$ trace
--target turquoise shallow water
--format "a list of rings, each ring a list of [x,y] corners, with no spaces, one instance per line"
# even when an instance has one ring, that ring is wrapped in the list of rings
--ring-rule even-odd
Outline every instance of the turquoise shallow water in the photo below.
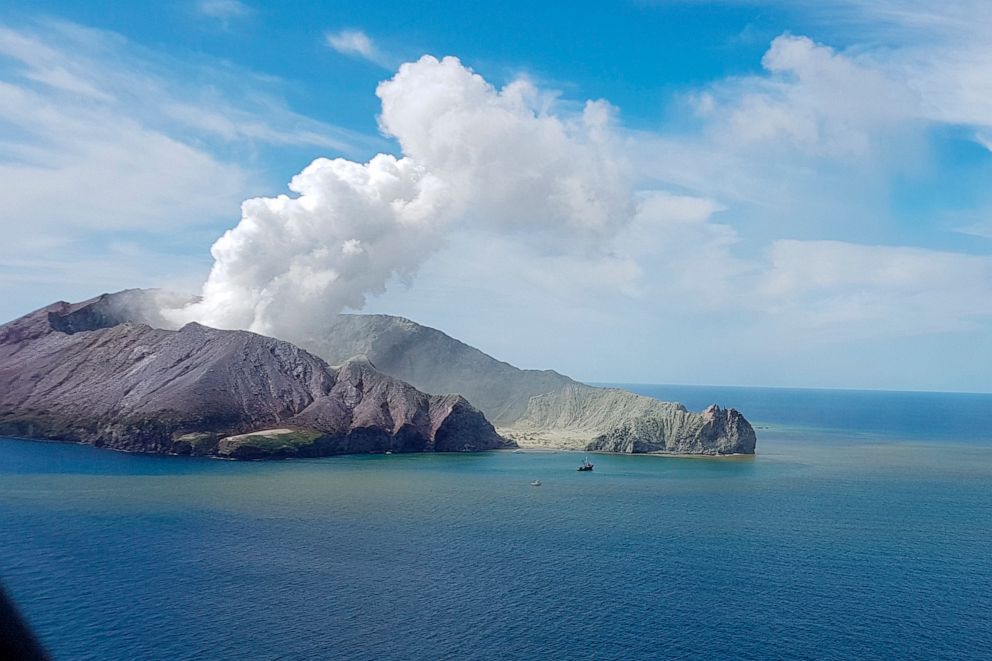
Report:
[[[743,407],[735,398],[760,402],[759,456],[739,459],[596,456],[594,474],[574,471],[582,456],[568,453],[370,456],[260,463],[124,455],[85,447],[0,439],[0,576],[57,659],[436,658],[976,658],[992,658],[992,440],[980,434],[992,426],[992,396],[921,395],[923,405],[952,414],[908,425],[904,395],[784,391],[772,394],[739,388],[737,393],[700,391],[669,395],[696,409],[713,400]],[[884,421],[887,405],[891,424],[873,430],[864,416]],[[850,418],[825,413],[848,410]]]

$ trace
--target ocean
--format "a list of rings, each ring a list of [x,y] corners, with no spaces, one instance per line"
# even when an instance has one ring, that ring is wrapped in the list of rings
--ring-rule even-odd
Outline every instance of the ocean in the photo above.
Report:
[[[658,386],[626,386],[636,391],[682,402],[695,411],[714,401],[741,409],[758,429],[758,456],[724,459],[593,455],[595,472],[577,473],[583,454],[547,452],[369,456],[245,463],[189,458],[129,455],[73,445],[0,439],[0,578],[55,659],[711,659],[992,658],[992,395]]]

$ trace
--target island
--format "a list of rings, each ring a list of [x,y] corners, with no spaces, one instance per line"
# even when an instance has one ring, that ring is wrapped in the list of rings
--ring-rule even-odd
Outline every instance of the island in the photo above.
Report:
[[[301,346],[246,331],[213,329],[196,323],[173,329],[159,311],[160,296],[148,290],[126,290],[77,303],[57,302],[0,327],[0,435],[67,441],[126,451],[210,456],[237,459],[312,457],[354,453],[479,451],[511,447],[559,448],[606,452],[715,455],[754,454],[755,431],[741,413],[714,405],[697,414],[676,403],[663,402],[618,389],[587,386],[551,370],[520,370],[434,329],[389,315],[341,315],[323,336]]]
[[[489,450],[513,444],[499,435],[481,413],[459,395],[428,395],[375,369],[367,359],[356,358],[336,367],[287,342],[244,331],[218,330],[191,323],[177,330],[159,329],[129,320],[128,296],[105,295],[79,304],[55,303],[0,328],[0,431],[1,435],[69,441],[134,452],[203,455],[242,459],[310,457],[349,453]]]

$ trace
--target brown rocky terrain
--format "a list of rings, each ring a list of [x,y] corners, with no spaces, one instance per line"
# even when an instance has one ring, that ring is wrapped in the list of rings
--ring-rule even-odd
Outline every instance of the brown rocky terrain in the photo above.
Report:
[[[360,452],[404,452],[482,450],[506,445],[483,415],[459,395],[428,395],[379,371],[366,359],[351,360],[336,368],[292,344],[244,331],[222,331],[191,323],[176,331],[150,327],[161,322],[146,293],[134,291],[102,296],[77,304],[58,302],[0,327],[0,434],[78,442],[126,451],[224,456],[238,458],[313,456]]]
[[[175,331],[159,310],[183,302],[153,290],[127,290],[76,304],[57,303],[0,327],[0,395],[0,433],[77,441],[129,450],[202,454],[237,457],[302,456],[356,452],[491,449],[505,443],[485,418],[495,423],[503,436],[520,445],[630,453],[754,454],[755,431],[741,413],[714,405],[697,414],[677,403],[665,402],[619,389],[587,386],[551,370],[521,370],[438,331],[403,318],[384,315],[340,315],[326,333],[303,344],[306,350],[289,343],[243,331],[220,331],[192,323]]]

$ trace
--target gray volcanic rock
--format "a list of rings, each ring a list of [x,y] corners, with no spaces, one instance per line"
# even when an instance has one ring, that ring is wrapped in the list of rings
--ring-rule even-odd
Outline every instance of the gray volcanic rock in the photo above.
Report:
[[[56,303],[0,327],[0,434],[66,440],[130,451],[215,455],[242,458],[277,456],[316,456],[350,452],[475,450],[502,447],[505,442],[482,415],[460,396],[430,396],[376,370],[367,359],[352,360],[337,369],[292,344],[243,331],[222,331],[191,323],[176,332],[130,321],[141,317],[158,324],[157,307],[148,309],[144,293],[124,292],[76,304]]]
[[[355,355],[366,355],[383,371],[424,391],[434,393],[459,393],[475,405],[497,426],[509,425],[521,417],[527,409],[530,398],[576,382],[552,370],[522,370],[492,357],[435,329],[423,326],[404,318],[386,315],[352,315],[342,314],[323,337],[300,343],[305,348],[333,364]]]
[[[701,413],[688,412],[681,404],[665,402],[617,389],[587,386],[551,370],[522,370],[494,358],[439,331],[400,317],[384,315],[340,315],[324,336],[303,344],[304,348],[336,365],[360,354],[368,357],[379,370],[430,393],[458,393],[473,403],[511,439],[523,445],[623,452],[658,452],[712,454],[751,454],[755,449],[754,429],[739,412],[712,407]],[[0,327],[0,344],[5,333],[25,335],[49,332],[51,323],[70,332],[78,328],[102,328],[125,322],[139,322],[162,328],[168,325],[158,312],[165,294],[157,291],[127,290],[73,306],[62,302],[51,322],[43,315],[14,328]],[[263,438],[256,436],[238,440],[245,447],[283,447],[288,443],[307,443],[306,438],[283,434]],[[342,415],[330,402],[319,402],[307,414],[308,424],[329,424],[327,419]],[[407,429],[393,427],[397,446],[405,444]],[[450,413],[453,423],[463,409],[455,405]],[[446,431],[434,430],[440,439]],[[336,451],[348,451],[339,443]]]
[[[662,401],[614,388],[599,388],[578,384],[532,398],[525,415],[506,432],[521,443],[539,444],[546,443],[574,449],[627,453],[729,454],[754,454],[756,441],[754,430],[739,412],[712,405],[700,414],[691,412],[681,404]]]
[[[755,431],[739,412],[712,405],[700,414],[689,413],[684,409],[674,412],[660,411],[630,418],[612,427],[609,431],[594,438],[587,446],[586,450],[625,453],[665,453],[722,455],[729,454],[754,454],[756,439]]]
[[[712,407],[702,414],[689,412],[680,404],[665,402],[617,389],[590,387],[553,371],[523,370],[498,360],[439,331],[400,317],[384,315],[340,315],[324,337],[305,343],[306,348],[332,362],[357,353],[365,354],[382,370],[428,392],[456,392],[465,396],[507,435],[522,445],[543,446],[623,452],[657,452],[714,454],[753,454],[756,434],[740,412]]]

